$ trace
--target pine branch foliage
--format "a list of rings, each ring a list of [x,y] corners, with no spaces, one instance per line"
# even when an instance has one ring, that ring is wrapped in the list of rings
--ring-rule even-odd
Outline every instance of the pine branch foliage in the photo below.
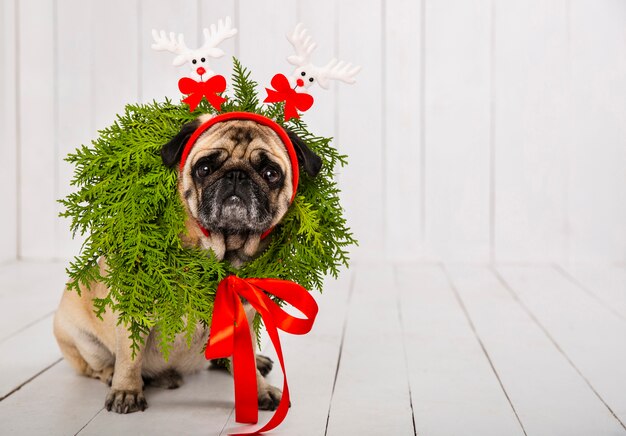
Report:
[[[240,277],[277,278],[294,281],[308,289],[321,291],[324,277],[329,274],[336,277],[342,264],[348,266],[348,247],[356,242],[344,219],[334,175],[337,167],[346,165],[346,156],[339,154],[328,138],[314,136],[300,119],[284,123],[281,104],[261,105],[250,72],[233,58],[232,96],[222,106],[222,112],[241,111],[261,113],[297,133],[323,160],[322,172],[313,179],[302,172],[296,198],[282,222],[273,232],[269,246],[259,257],[237,270],[226,262],[217,260],[212,253],[182,246],[180,235],[184,233],[184,210],[177,193],[177,171],[161,164],[160,150],[184,125],[202,113],[216,113],[204,100],[192,114],[186,104],[175,104],[168,100],[146,104],[128,105],[111,126],[99,132],[99,137],[89,146],[83,145],[65,159],[76,167],[72,184],[77,189],[59,202],[65,207],[60,216],[71,218],[71,232],[87,236],[84,245],[67,269],[69,278],[68,289],[81,293],[79,286],[101,281],[108,286],[109,293],[105,298],[94,300],[94,310],[99,316],[107,310],[115,310],[130,332],[135,352],[145,336],[154,326],[159,330],[161,351],[167,356],[175,335],[185,333],[189,342],[198,323],[210,324],[216,286],[226,275],[235,274]],[[106,274],[99,274],[98,259],[105,257],[108,267]]]

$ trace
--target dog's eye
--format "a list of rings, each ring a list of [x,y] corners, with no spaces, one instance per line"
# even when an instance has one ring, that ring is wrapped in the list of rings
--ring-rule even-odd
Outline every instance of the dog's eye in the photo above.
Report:
[[[270,167],[266,167],[262,172],[262,176],[269,184],[273,184],[279,181],[280,177],[280,173],[276,170],[275,169]]]
[[[314,79],[312,76],[310,79],[309,77],[309,82],[313,82],[314,80]]]
[[[196,58],[195,60],[194,58],[192,61],[193,64],[196,64],[197,62]]]
[[[205,63],[203,62],[205,62],[205,58],[203,58],[205,57],[201,58],[201,62]]]
[[[302,71],[301,74],[301,76],[306,76],[306,72],[304,71]]]
[[[200,178],[204,178],[208,176],[211,172],[211,167],[207,164],[201,164],[203,165],[199,165],[196,169],[196,175]]]

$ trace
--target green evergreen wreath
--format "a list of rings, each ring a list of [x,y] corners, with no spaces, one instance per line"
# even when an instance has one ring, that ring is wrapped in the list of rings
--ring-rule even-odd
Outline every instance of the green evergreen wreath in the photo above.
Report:
[[[60,201],[66,208],[60,215],[71,218],[71,231],[86,236],[83,247],[67,269],[69,277],[68,289],[80,292],[79,284],[87,286],[94,281],[104,282],[110,290],[107,298],[93,300],[94,308],[99,317],[108,308],[118,312],[120,321],[129,328],[134,354],[150,329],[158,327],[162,352],[167,357],[175,335],[184,331],[189,342],[198,322],[210,324],[216,286],[226,275],[234,274],[240,277],[276,278],[294,281],[308,289],[321,290],[324,275],[337,276],[339,266],[348,264],[347,247],[356,243],[343,215],[334,174],[337,165],[346,165],[346,157],[331,146],[331,138],[318,137],[310,133],[302,121],[294,119],[284,123],[282,104],[261,105],[256,94],[256,84],[235,57],[232,84],[234,95],[223,104],[220,113],[238,111],[259,113],[294,131],[323,159],[323,168],[314,180],[302,172],[296,197],[281,224],[273,230],[269,246],[258,258],[238,269],[204,251],[183,247],[179,236],[185,232],[183,206],[177,193],[177,171],[163,166],[159,151],[185,124],[203,113],[218,113],[204,100],[192,114],[186,104],[174,104],[169,100],[147,104],[127,105],[123,115],[119,115],[113,125],[99,132],[100,136],[90,147],[83,145],[65,159],[76,167],[72,184],[78,190]],[[102,255],[107,259],[108,273],[101,276],[97,262]],[[254,323],[258,334],[259,320]]]

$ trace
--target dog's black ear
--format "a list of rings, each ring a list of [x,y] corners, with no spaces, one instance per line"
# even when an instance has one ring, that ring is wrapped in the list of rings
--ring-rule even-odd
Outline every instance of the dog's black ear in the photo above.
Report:
[[[199,125],[198,120],[194,120],[182,126],[180,132],[161,148],[162,163],[168,167],[173,167],[180,160],[184,147],[193,133]]]
[[[309,148],[303,140],[296,134],[289,129],[285,129],[293,145],[299,162],[309,176],[314,177],[318,174],[322,166],[322,159],[312,151]]]

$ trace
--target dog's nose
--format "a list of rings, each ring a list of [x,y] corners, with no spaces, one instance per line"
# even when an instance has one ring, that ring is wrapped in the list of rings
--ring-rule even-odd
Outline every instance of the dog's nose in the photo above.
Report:
[[[296,82],[297,86],[299,87],[303,87],[304,85],[304,81],[302,79],[298,78]]]
[[[201,76],[205,74],[206,72],[205,68],[201,67],[197,68],[197,74]]]

